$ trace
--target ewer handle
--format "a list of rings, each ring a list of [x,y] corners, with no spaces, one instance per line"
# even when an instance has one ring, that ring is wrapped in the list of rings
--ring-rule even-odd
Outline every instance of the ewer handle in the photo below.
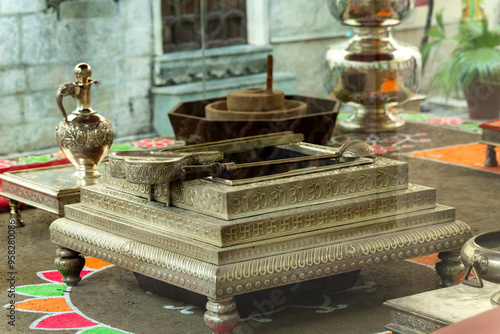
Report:
[[[63,103],[63,97],[66,96],[70,95],[77,100],[81,90],[78,84],[72,82],[68,82],[61,85],[58,90],[56,99],[57,105],[62,113],[62,114],[66,122],[67,120],[67,114],[64,108]]]

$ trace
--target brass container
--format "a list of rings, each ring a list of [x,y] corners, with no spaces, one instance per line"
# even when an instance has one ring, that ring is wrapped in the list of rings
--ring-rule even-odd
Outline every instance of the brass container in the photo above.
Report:
[[[56,128],[56,139],[59,146],[68,159],[74,164],[77,170],[73,176],[81,180],[98,179],[102,175],[97,170],[97,166],[103,159],[108,152],[112,144],[114,136],[113,130],[109,121],[91,108],[90,103],[90,89],[92,84],[97,84],[97,81],[89,80],[92,72],[90,65],[81,63],[75,66],[75,74],[78,81],[65,83],[61,85],[57,93],[57,104],[63,115],[64,119],[60,121]],[[68,95],[77,100],[77,107],[72,114],[68,116],[62,104],[63,97]]]
[[[500,231],[493,231],[480,234],[468,240],[463,246],[461,252],[462,263],[466,266],[467,270],[462,281],[465,284],[480,288],[483,287],[483,279],[490,282],[500,284]],[[490,301],[493,306],[500,306],[500,290],[491,296]],[[468,275],[473,274],[472,278]]]
[[[322,58],[322,71],[324,90],[334,99],[353,106],[355,110],[350,116],[339,121],[340,130],[351,132],[380,132],[393,131],[403,125],[404,121],[398,119],[388,111],[391,107],[415,99],[415,93],[420,89],[420,81],[421,55],[416,47],[401,44],[395,41],[391,34],[391,27],[398,24],[408,16],[414,4],[414,0],[384,0],[364,1],[342,0],[328,0],[331,15],[345,25],[353,27],[355,34],[343,47],[331,46],[324,50]]]

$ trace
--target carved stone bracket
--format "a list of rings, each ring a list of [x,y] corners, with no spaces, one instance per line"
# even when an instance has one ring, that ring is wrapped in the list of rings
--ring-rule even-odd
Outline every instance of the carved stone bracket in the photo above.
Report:
[[[203,61],[200,50],[185,52],[165,54],[155,60],[155,70],[154,83],[158,86],[187,84],[202,81],[204,74],[203,68],[205,68],[206,80],[215,80],[257,74],[266,72],[267,55],[272,53],[272,46],[265,46],[241,45],[223,48],[223,53],[218,49],[212,49],[206,50]]]

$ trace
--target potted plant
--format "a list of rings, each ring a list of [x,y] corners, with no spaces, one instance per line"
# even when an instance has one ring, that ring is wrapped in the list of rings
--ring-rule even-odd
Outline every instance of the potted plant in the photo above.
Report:
[[[480,21],[461,21],[458,33],[453,38],[455,45],[450,54],[450,58],[443,62],[438,68],[431,83],[432,87],[440,87],[447,99],[453,93],[463,92],[467,101],[470,118],[475,119],[493,119],[498,118],[500,109],[500,29],[497,27],[490,29],[486,17]],[[427,34],[428,40],[421,48],[424,64],[429,58],[432,52],[437,54],[443,42],[448,39],[445,30],[442,13],[436,14],[437,26],[431,28]]]

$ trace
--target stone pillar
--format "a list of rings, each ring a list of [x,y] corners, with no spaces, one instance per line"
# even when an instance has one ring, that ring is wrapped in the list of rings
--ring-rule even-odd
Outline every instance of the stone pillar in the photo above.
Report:
[[[254,0],[250,1],[247,1],[246,16],[247,14],[247,36],[248,44],[252,45],[261,46],[268,45],[270,42],[270,7],[269,0]]]

